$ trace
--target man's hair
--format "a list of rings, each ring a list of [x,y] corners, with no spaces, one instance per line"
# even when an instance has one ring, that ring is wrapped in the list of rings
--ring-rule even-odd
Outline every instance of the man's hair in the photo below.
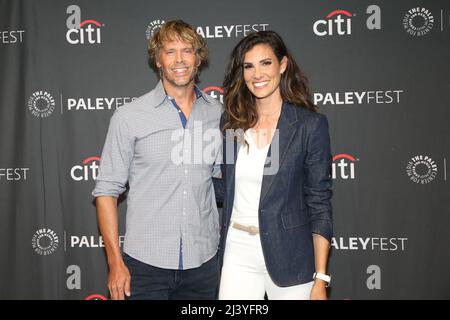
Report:
[[[181,20],[173,20],[165,23],[162,26],[153,36],[148,43],[148,50],[151,67],[158,73],[159,71],[156,64],[160,50],[164,45],[164,43],[179,40],[191,44],[195,51],[199,62],[200,63],[199,68],[206,64],[208,56],[208,50],[206,41],[199,35],[191,25]]]

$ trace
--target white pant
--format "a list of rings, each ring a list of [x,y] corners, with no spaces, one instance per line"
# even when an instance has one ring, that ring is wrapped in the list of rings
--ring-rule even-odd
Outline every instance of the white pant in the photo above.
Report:
[[[284,287],[277,286],[271,279],[267,271],[265,264],[259,235],[251,235],[246,232],[234,228],[230,225],[226,242],[219,294],[219,300],[263,300],[266,292],[269,300],[309,300],[311,291],[314,281],[299,285]]]

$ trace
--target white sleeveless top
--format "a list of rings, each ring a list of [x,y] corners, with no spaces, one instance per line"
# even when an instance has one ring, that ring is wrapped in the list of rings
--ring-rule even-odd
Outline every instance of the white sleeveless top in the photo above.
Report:
[[[259,204],[264,167],[270,143],[260,149],[258,149],[251,133],[251,129],[247,129],[244,136],[250,146],[243,145],[239,148],[235,170],[235,195],[232,213],[231,217],[231,221],[247,226],[254,226],[259,227],[258,214]]]

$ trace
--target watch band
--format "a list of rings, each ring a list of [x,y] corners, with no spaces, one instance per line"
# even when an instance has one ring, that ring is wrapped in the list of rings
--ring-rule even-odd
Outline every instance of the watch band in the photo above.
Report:
[[[313,275],[313,279],[320,279],[326,282],[328,287],[331,281],[331,276],[329,275],[327,275],[323,273],[315,272]]]

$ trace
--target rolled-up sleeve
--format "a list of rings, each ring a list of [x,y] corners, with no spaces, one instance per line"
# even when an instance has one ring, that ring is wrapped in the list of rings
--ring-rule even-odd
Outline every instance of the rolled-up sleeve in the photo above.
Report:
[[[333,232],[331,199],[332,195],[331,162],[330,139],[328,129],[328,122],[326,116],[322,114],[317,114],[311,120],[307,142],[307,151],[304,170],[305,176],[305,190],[306,202],[311,223],[312,232],[321,235],[331,242]]]
[[[134,151],[135,140],[130,133],[129,126],[125,116],[118,108],[113,115],[110,121],[107,135],[101,157],[99,170],[99,174],[96,180],[96,184],[92,194],[94,197],[103,196],[112,196],[116,198],[126,190],[126,185],[129,175],[129,170]]]

